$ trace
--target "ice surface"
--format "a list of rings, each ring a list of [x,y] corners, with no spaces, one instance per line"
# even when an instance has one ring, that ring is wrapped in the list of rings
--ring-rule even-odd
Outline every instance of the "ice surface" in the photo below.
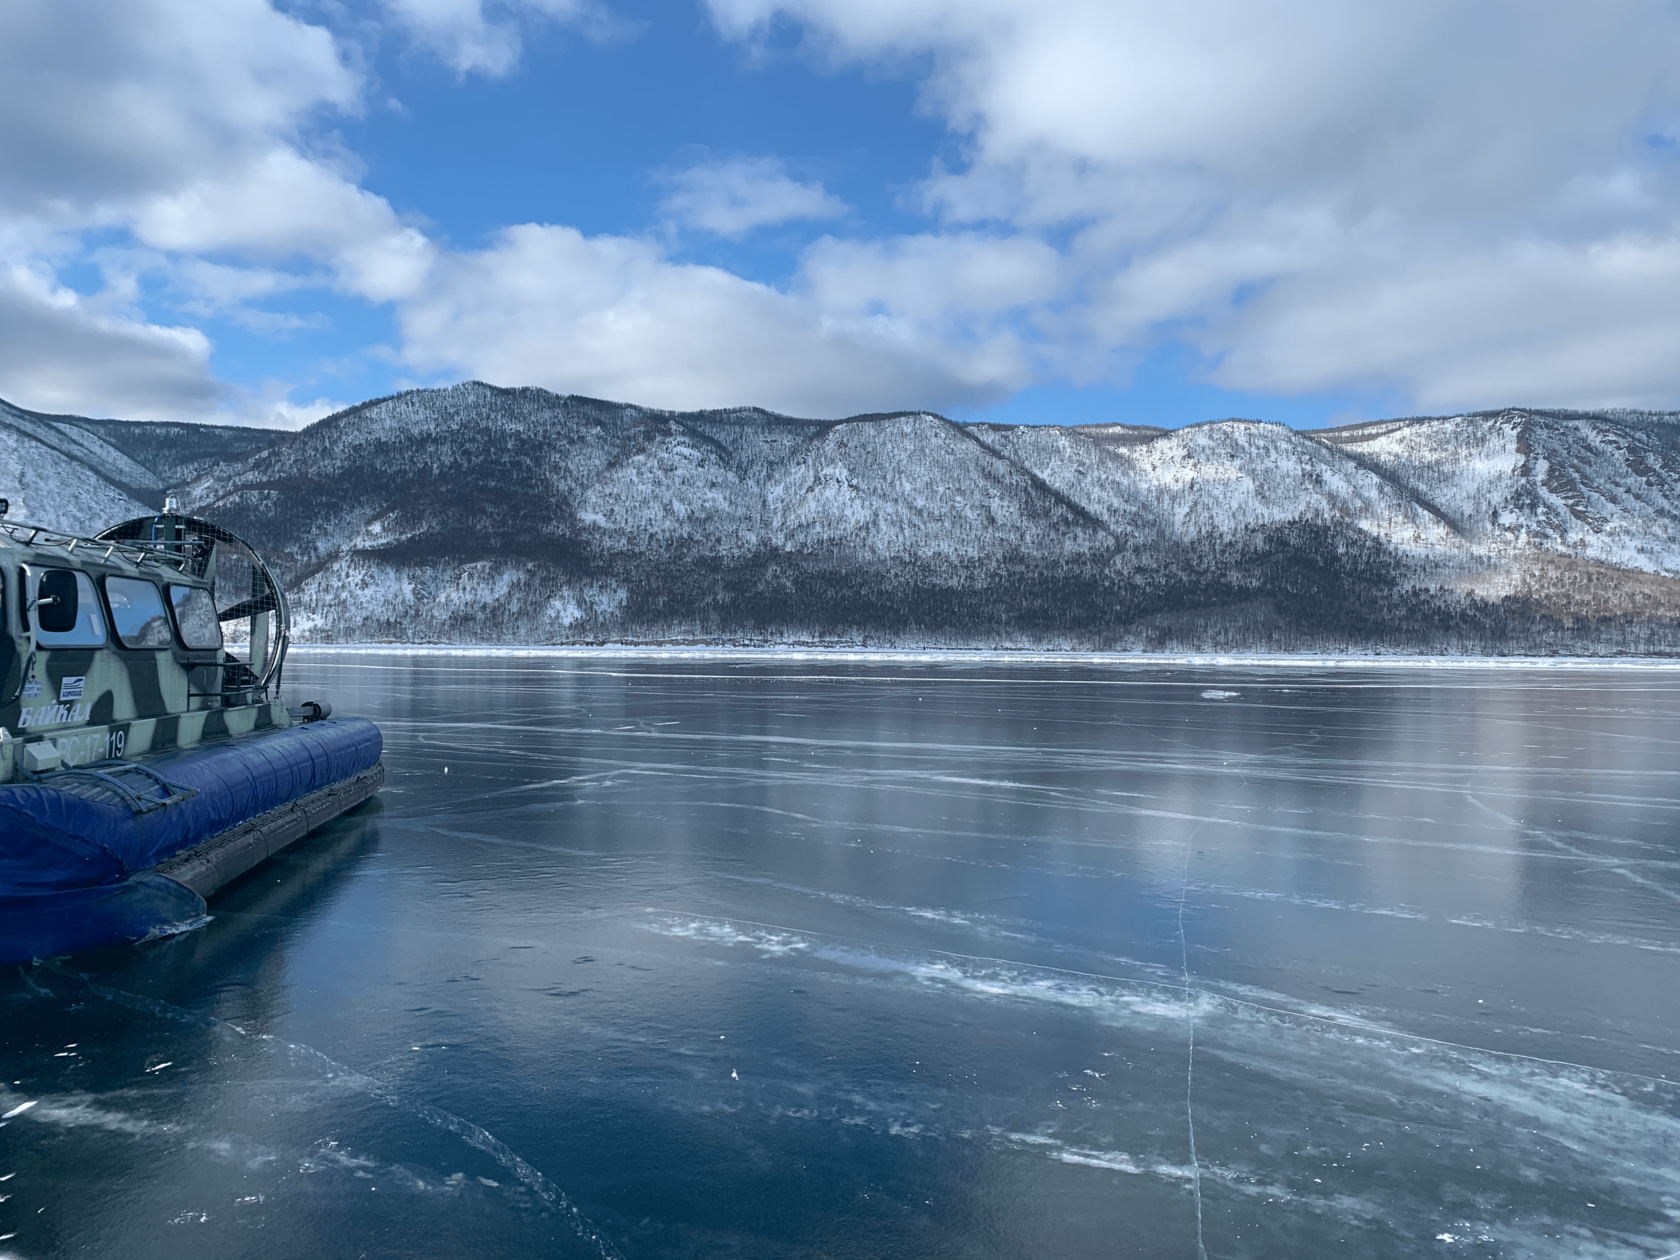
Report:
[[[389,779],[381,801],[228,892],[200,931],[0,980],[0,1111],[35,1100],[3,1133],[15,1178],[0,1218],[22,1254],[178,1255],[186,1232],[211,1254],[277,1257],[353,1245],[370,1256],[806,1254],[1184,1256],[1338,1256],[1662,1257],[1680,1249],[1680,770],[1680,677],[1673,668],[1362,665],[1331,661],[1115,662],[936,655],[393,651],[299,654],[290,686],[382,723]]]

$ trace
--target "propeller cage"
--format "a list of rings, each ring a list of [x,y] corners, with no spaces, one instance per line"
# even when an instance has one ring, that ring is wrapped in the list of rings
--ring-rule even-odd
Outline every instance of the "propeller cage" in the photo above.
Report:
[[[221,696],[230,700],[240,696],[270,696],[277,693],[290,638],[290,615],[284,592],[266,562],[250,545],[229,530],[200,518],[169,513],[128,520],[99,534],[100,541],[132,542],[182,558],[185,572],[210,581],[219,622],[230,649],[246,646],[247,658],[241,661],[231,650],[224,670]]]

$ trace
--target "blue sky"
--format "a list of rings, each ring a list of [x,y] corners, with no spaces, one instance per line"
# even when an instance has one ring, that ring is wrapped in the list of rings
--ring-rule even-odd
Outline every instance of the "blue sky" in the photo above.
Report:
[[[1132,0],[295,0],[14,0],[0,19],[0,397],[46,411],[296,425],[371,395],[473,377],[678,408],[754,404],[810,416],[920,407],[987,421],[1182,424],[1238,414],[1309,427],[1378,416],[1516,405],[1680,406],[1680,14],[1661,0],[1600,3],[1198,0],[1168,9]]]

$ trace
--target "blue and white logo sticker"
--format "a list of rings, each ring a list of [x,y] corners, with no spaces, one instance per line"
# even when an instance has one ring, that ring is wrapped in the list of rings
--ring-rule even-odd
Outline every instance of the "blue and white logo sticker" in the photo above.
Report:
[[[39,697],[42,693],[42,685],[39,679],[31,678],[25,685],[22,692],[23,698],[33,699]]]
[[[61,680],[59,698],[60,703],[82,698],[85,682],[85,676],[66,676]]]

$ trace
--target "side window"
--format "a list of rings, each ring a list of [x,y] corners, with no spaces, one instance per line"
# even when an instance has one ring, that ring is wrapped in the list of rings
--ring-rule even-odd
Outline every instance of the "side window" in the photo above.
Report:
[[[121,642],[129,648],[167,648],[174,644],[162,598],[157,587],[149,581],[113,576],[104,578],[105,593],[111,610],[114,631]]]
[[[36,640],[40,647],[98,647],[106,643],[106,627],[92,582],[86,574],[72,570],[50,569],[34,574]]]
[[[172,584],[169,588],[170,601],[173,607],[177,626],[184,644],[193,649],[221,648],[223,641],[219,621],[209,592],[201,588]]]

